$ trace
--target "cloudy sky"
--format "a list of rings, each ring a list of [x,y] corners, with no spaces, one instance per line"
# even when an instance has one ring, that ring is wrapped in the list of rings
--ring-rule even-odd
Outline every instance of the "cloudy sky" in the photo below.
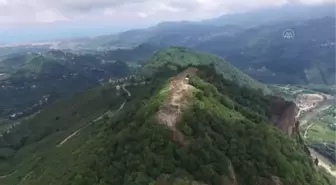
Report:
[[[95,30],[94,32],[105,33],[107,26],[110,32],[139,27],[143,27],[151,25],[161,21],[184,20],[198,20],[230,13],[242,12],[271,5],[281,5],[290,2],[319,3],[328,1],[332,2],[336,0],[0,0],[0,30],[3,35],[11,33],[20,37],[17,33],[22,33],[24,38],[27,31],[31,35],[34,31],[36,36],[46,34],[46,30],[54,30],[61,34],[72,29],[73,34],[78,34],[84,27],[88,32]]]

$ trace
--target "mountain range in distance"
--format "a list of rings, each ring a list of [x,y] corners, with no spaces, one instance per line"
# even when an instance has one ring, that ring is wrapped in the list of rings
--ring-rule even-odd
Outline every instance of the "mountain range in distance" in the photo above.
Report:
[[[141,55],[139,62],[147,60],[153,52],[166,47],[179,45],[215,54],[223,58],[249,75],[263,83],[296,84],[335,84],[335,57],[334,53],[335,47],[335,3],[330,4],[314,5],[290,4],[283,6],[263,9],[245,13],[226,15],[217,18],[196,22],[187,21],[175,22],[164,22],[152,27],[144,29],[135,29],[116,34],[85,38],[79,38],[71,40],[63,40],[47,42],[10,45],[3,45],[0,49],[0,56],[16,53],[25,53],[31,51],[46,52],[52,48],[77,52],[108,52],[110,56],[122,56],[121,58],[127,60],[136,60],[131,56]],[[283,39],[283,32],[286,28],[295,31],[295,38],[291,40]]]
[[[277,6],[264,8],[255,10],[249,12],[229,14],[225,15],[215,18],[208,19],[200,21],[191,21],[169,22],[162,22],[155,26],[146,28],[152,30],[161,30],[174,28],[178,27],[197,25],[218,26],[232,25],[241,26],[245,28],[255,27],[259,25],[285,21],[296,21],[314,19],[320,17],[331,16],[335,16],[335,3],[330,3],[310,5],[297,3],[290,3],[281,6]],[[4,46],[31,45],[32,44],[51,45],[55,46],[55,42],[70,42],[74,43],[79,42],[85,42],[102,38],[120,36],[124,34],[131,34],[140,31],[147,30],[145,29],[136,29],[114,34],[99,36],[92,36],[88,37],[82,36],[78,38],[72,39],[54,39],[51,41],[46,40],[39,42],[34,42],[34,41],[22,43],[17,43],[11,44],[12,43],[2,44]],[[51,33],[52,30],[48,30],[50,35]],[[106,32],[106,27],[103,31]]]

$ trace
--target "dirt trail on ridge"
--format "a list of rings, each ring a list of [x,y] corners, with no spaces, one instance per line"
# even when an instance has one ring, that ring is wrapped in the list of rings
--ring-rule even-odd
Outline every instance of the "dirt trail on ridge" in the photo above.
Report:
[[[172,139],[177,142],[183,145],[188,144],[183,135],[176,127],[176,123],[178,122],[182,115],[182,110],[186,105],[188,103],[188,99],[192,96],[192,90],[194,87],[188,84],[189,80],[188,76],[194,75],[198,70],[195,68],[189,68],[176,76],[171,78],[168,90],[168,98],[165,103],[161,106],[157,116],[160,123],[168,126],[172,132]]]

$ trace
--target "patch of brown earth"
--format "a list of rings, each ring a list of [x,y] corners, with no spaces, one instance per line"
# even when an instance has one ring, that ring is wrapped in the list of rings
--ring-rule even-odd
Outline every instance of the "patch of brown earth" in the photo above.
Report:
[[[310,111],[308,110],[312,109],[327,99],[327,97],[321,94],[301,94],[297,96],[296,100],[295,100],[299,108],[303,111]]]
[[[171,78],[168,90],[168,97],[165,103],[161,106],[157,116],[159,123],[163,124],[169,127],[172,132],[172,140],[177,142],[184,146],[188,144],[188,143],[184,138],[183,134],[176,128],[176,124],[182,116],[182,111],[188,102],[188,100],[192,95],[192,90],[194,87],[188,84],[189,80],[188,76],[192,76],[197,72],[197,68],[189,68],[176,76]]]
[[[327,98],[322,95],[318,94],[301,94],[299,95],[298,95],[297,99],[300,103],[300,99],[301,100],[305,102],[312,103],[317,103],[322,101]]]
[[[293,102],[287,101],[283,99],[278,97],[274,97],[274,98],[271,102],[271,112],[272,114],[270,119],[282,132],[290,136],[292,136],[296,134],[297,130],[296,117],[298,110],[297,105]]]

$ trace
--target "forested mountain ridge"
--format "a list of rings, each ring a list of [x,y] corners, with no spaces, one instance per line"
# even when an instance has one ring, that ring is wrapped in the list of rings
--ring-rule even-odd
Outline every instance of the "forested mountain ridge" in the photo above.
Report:
[[[154,47],[159,48],[178,45],[193,48],[198,50],[212,53],[222,57],[227,60],[232,64],[263,83],[296,84],[324,84],[329,85],[335,83],[335,66],[334,61],[335,57],[334,53],[335,47],[335,17],[331,13],[330,16],[312,17],[308,19],[300,20],[295,19],[270,22],[268,23],[246,28],[239,25],[232,24],[224,25],[217,25],[202,23],[187,22],[171,23],[163,23],[151,28],[143,30],[134,30],[126,32],[111,38],[117,38],[116,43],[108,39],[101,39],[109,43],[103,44],[115,46],[119,43],[127,45],[127,39],[134,37],[128,47],[132,48],[145,43],[150,49],[139,50],[141,58],[147,57],[155,50]],[[283,32],[287,29],[293,30],[295,34],[295,38],[291,40],[284,39]]]
[[[75,92],[81,91],[94,86],[105,80],[121,78],[130,75],[135,69],[127,64],[126,61],[113,60],[114,55],[107,53],[75,53],[67,51],[55,50],[51,50],[44,52],[35,52],[21,53],[9,55],[0,60],[0,117],[4,117],[8,118],[10,114],[21,114],[33,106],[39,104],[39,101],[44,101],[43,99],[47,97],[49,103],[57,97],[70,95]]]
[[[44,52],[51,48],[75,50],[77,52],[105,53],[100,56],[120,60],[130,60],[142,63],[148,59],[154,51],[165,47],[178,45],[188,47],[207,52],[213,53],[224,58],[241,70],[263,83],[327,85],[335,84],[335,66],[334,62],[335,38],[335,3],[319,5],[307,5],[296,3],[291,3],[285,6],[279,6],[238,14],[226,15],[213,19],[196,22],[187,21],[175,22],[164,22],[148,28],[131,30],[111,35],[105,35],[92,38],[63,41],[57,46],[53,45],[35,48],[31,46],[7,48],[0,48],[0,53],[11,53],[29,51],[37,51]],[[295,39],[288,41],[283,38],[284,29],[292,29],[295,33]],[[7,51],[12,49],[17,51]]]
[[[236,83],[242,86],[245,86],[254,89],[258,89],[265,93],[270,92],[265,85],[251,78],[247,75],[238,70],[236,67],[217,56],[197,51],[189,48],[181,47],[170,47],[166,49],[160,50],[154,54],[144,66],[144,73],[153,73],[159,68],[163,66],[171,66],[173,69],[177,66],[200,65],[214,64],[217,72],[222,75],[225,79],[234,81]]]
[[[184,32],[178,29],[169,33],[163,32],[161,36],[152,39],[146,42],[159,43],[163,45],[180,45],[215,54],[223,58],[228,61],[236,67],[258,80],[264,83],[293,84],[319,84],[330,85],[335,84],[335,56],[334,52],[335,48],[335,17],[331,16],[301,21],[292,21],[276,22],[245,29],[239,28],[239,26],[232,26],[228,25],[219,29],[219,33],[214,33],[208,30],[207,34],[199,35],[194,35],[189,32]],[[288,40],[284,39],[283,32],[287,29],[293,30],[295,35],[294,39]],[[176,37],[176,33],[181,34]]]
[[[201,21],[205,23],[217,25],[234,24],[241,25],[247,27],[253,27],[259,25],[277,22],[292,21],[305,21],[310,19],[314,19],[329,16],[335,16],[335,4],[331,2],[330,3],[310,5],[301,4],[301,3],[292,2],[283,6],[267,7],[269,8],[259,9],[249,12],[234,14],[225,15],[217,18]]]
[[[278,23],[248,29],[231,37],[224,37],[206,41],[194,47],[202,50],[213,53],[225,58],[231,62],[236,66],[253,77],[265,83],[314,84],[335,84],[335,17],[326,17],[318,19],[314,19],[306,21],[293,21]],[[283,32],[287,29],[293,30],[295,35],[294,39],[289,40],[283,39]]]
[[[7,184],[33,185],[56,184],[86,185],[155,184],[181,184],[186,185],[194,183],[213,185],[257,185],[282,183],[288,185],[331,185],[333,182],[315,168],[309,156],[304,152],[304,148],[301,143],[292,138],[281,133],[270,121],[271,112],[270,105],[270,97],[263,95],[257,91],[239,86],[232,81],[224,79],[222,75],[217,73],[214,65],[206,66],[197,65],[192,68],[181,67],[178,65],[174,68],[164,66],[160,67],[151,79],[151,83],[144,86],[133,86],[125,87],[131,92],[131,97],[122,109],[111,117],[105,117],[85,128],[59,147],[56,147],[64,138],[87,120],[93,118],[92,114],[87,118],[81,118],[83,111],[87,111],[84,105],[90,106],[95,101],[89,101],[83,96],[77,98],[81,103],[76,106],[82,108],[78,118],[74,112],[77,108],[62,111],[59,119],[54,121],[62,123],[62,119],[85,119],[79,122],[70,124],[60,124],[59,130],[55,127],[48,128],[42,138],[34,138],[34,132],[28,134],[17,154],[9,158],[0,160],[1,171],[6,176],[6,164],[16,164],[11,167],[10,175],[0,179]],[[110,104],[116,107],[121,104],[123,96],[115,96]],[[24,126],[18,126],[15,133],[19,133],[20,129],[26,130],[28,123]],[[56,112],[47,111],[51,118],[58,116]],[[108,90],[104,95],[115,94],[114,90]],[[100,99],[97,93],[93,97]]]
[[[0,61],[0,73],[7,73],[10,75],[14,75],[18,73],[27,73],[31,75],[47,74],[52,75],[59,72],[55,66],[59,66],[64,69],[59,70],[75,71],[75,72],[89,68],[104,68],[105,66],[111,65],[118,60],[108,56],[106,52],[98,53],[100,52],[92,53],[78,53],[66,51],[58,50],[49,50],[45,52],[31,52],[16,54],[9,55],[4,57],[4,59]]]
[[[191,44],[210,39],[214,39],[218,36],[229,36],[244,30],[245,29],[255,27],[266,24],[274,24],[289,21],[294,21],[303,22],[312,19],[316,19],[328,16],[335,16],[335,3],[328,3],[320,5],[307,5],[299,3],[290,3],[283,6],[275,6],[243,13],[231,14],[224,15],[216,18],[208,19],[201,21],[190,21],[168,22],[163,22],[151,27],[143,29],[136,29],[130,30],[116,34],[106,35],[93,38],[65,41],[60,43],[60,48],[74,49],[85,48],[89,49],[98,48],[110,49],[121,48],[129,48],[146,42],[165,43],[169,45],[178,45],[191,46]]]
[[[201,184],[275,184],[280,181],[284,184],[329,184],[327,179],[322,176],[318,175],[308,155],[304,153],[303,146],[294,140],[282,134],[267,121],[269,112],[267,98],[256,94],[247,96],[249,90],[244,90],[225,80],[213,70],[201,69],[199,73],[190,68],[185,71],[174,76],[151,94],[148,99],[137,105],[133,105],[132,109],[124,112],[111,122],[109,136],[115,136],[104,142],[106,158],[111,160],[110,164],[105,161],[97,161],[96,166],[89,171],[79,175],[78,184],[89,181],[94,183],[89,176],[96,174],[99,182],[110,184],[162,184],[190,184],[194,182]],[[109,171],[101,170],[103,165]],[[110,174],[101,176],[97,174]],[[125,128],[125,124],[130,126]],[[142,155],[137,154],[141,151]]]

